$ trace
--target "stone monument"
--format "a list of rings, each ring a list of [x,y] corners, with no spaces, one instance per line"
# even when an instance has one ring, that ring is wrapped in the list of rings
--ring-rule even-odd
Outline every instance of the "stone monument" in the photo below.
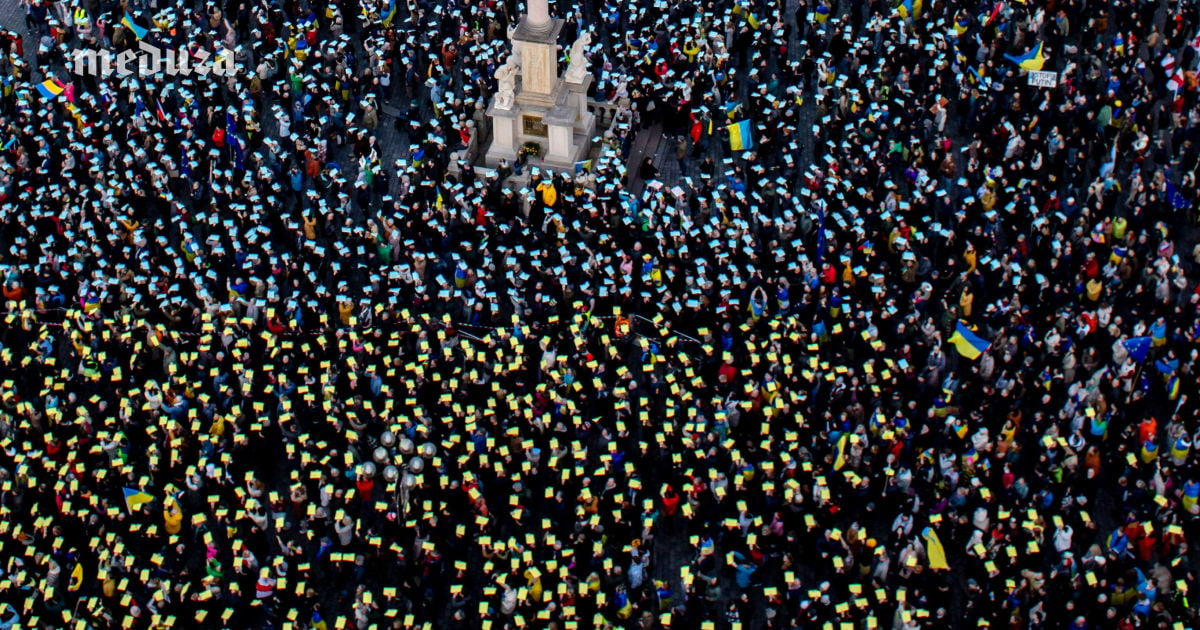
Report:
[[[492,123],[492,140],[484,159],[487,166],[494,166],[503,158],[515,160],[521,147],[530,141],[541,146],[541,154],[529,162],[561,169],[573,169],[575,163],[587,159],[595,129],[595,117],[587,110],[587,92],[593,78],[589,72],[585,52],[592,39],[586,31],[572,46],[570,66],[561,78],[557,73],[557,39],[565,21],[550,17],[547,0],[528,0],[528,10],[509,34],[513,52],[496,72],[499,89],[486,113]]]

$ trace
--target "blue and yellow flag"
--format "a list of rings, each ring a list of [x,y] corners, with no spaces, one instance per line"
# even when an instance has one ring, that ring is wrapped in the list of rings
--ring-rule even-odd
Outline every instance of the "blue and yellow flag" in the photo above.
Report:
[[[955,347],[959,354],[972,360],[976,359],[989,349],[990,343],[979,337],[969,328],[960,321],[957,323],[955,332],[951,336],[949,340]]]
[[[754,143],[750,121],[749,119],[726,126],[729,133],[730,149],[733,151],[740,151],[752,148]]]
[[[388,8],[383,18],[382,22],[385,27],[390,26],[391,22],[394,20],[397,10],[396,0],[390,0]]]
[[[48,79],[37,85],[37,89],[41,96],[48,99],[53,99],[59,96],[66,89],[54,79]]]
[[[732,120],[740,110],[742,105],[741,105],[740,101],[729,101],[722,106],[728,119]]]
[[[835,458],[833,468],[836,471],[840,470],[845,465],[846,457],[846,453],[849,437],[849,433],[843,433],[836,443],[835,450]]]
[[[153,501],[155,499],[150,495],[137,489],[127,488],[123,488],[127,508],[132,514],[139,506]]]
[[[830,7],[822,3],[817,6],[814,13],[815,20],[820,24],[825,24],[830,15]]]
[[[121,20],[121,24],[132,32],[136,39],[141,40],[148,34],[148,29],[145,28],[138,25],[133,21],[128,13],[126,13]]]
[[[1039,43],[1037,47],[1018,57],[1006,54],[1005,58],[1014,63],[1023,69],[1028,70],[1041,71],[1047,61],[1043,51],[1044,47],[1044,43]]]
[[[902,0],[895,10],[904,18],[914,17],[919,17],[922,12],[923,6],[923,0]]]
[[[77,561],[71,573],[70,580],[67,589],[70,592],[76,592],[81,588],[83,581],[83,572],[82,563],[78,562]]]
[[[933,528],[926,526],[922,533],[922,537],[925,541],[926,553],[930,569],[937,570],[949,570],[949,566],[946,557],[944,548],[939,538]]]
[[[66,108],[76,122],[77,128],[82,130],[84,123],[81,110],[78,107],[71,103],[68,102],[64,104]]]

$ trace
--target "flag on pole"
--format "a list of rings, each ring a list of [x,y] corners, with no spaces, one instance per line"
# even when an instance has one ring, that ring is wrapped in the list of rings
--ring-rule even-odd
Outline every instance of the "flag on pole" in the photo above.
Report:
[[[54,79],[48,79],[37,85],[37,89],[43,98],[52,100],[62,94],[65,88]]]
[[[729,134],[730,147],[731,151],[740,151],[752,148],[754,145],[750,120],[749,119],[726,126]]]
[[[146,503],[152,502],[154,500],[152,496],[140,490],[125,487],[123,490],[127,509],[132,513],[140,506]]]
[[[138,25],[132,20],[130,15],[126,13],[121,20],[120,24],[132,32],[136,39],[141,40],[150,32],[145,28]]]
[[[973,331],[960,321],[956,325],[956,329],[949,339],[950,343],[955,346],[960,355],[972,360],[976,359],[989,349],[990,343],[981,338],[977,335]]]
[[[1151,345],[1151,338],[1148,336],[1141,336],[1128,339],[1123,341],[1122,343],[1131,358],[1140,363],[1145,361],[1148,355]]]
[[[991,26],[996,21],[1003,6],[1002,0],[998,0],[995,4],[990,14],[983,18],[982,23],[984,27]]]

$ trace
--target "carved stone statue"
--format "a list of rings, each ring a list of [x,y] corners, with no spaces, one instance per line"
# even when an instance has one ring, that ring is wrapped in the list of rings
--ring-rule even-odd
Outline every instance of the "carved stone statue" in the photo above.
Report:
[[[589,61],[586,56],[586,48],[591,45],[592,41],[590,32],[585,31],[572,45],[570,53],[570,63],[565,74],[565,79],[573,83],[578,83],[582,81],[587,74]]]
[[[495,77],[498,83],[497,93],[495,97],[495,108],[504,110],[511,109],[514,102],[515,96],[516,83],[519,67],[513,55],[510,55],[504,64],[497,69],[495,73]]]

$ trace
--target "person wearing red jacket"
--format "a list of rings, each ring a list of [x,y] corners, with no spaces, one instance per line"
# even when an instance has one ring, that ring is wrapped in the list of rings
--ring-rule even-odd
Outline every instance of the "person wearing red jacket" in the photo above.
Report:
[[[674,516],[679,507],[680,499],[678,494],[671,485],[667,484],[664,488],[662,496],[664,513],[668,516]]]

